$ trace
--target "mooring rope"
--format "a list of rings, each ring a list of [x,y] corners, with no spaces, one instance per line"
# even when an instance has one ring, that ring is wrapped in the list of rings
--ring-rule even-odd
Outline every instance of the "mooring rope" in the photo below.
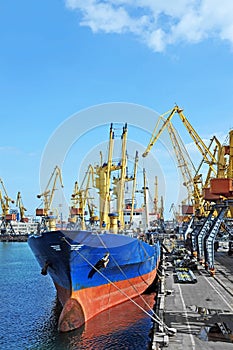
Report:
[[[100,236],[99,234],[98,237],[104,247],[110,255],[112,259],[125,278],[127,279],[129,283],[135,291],[136,291],[138,295],[149,309],[154,313],[154,311],[150,306],[139,292],[135,286],[132,283],[120,266],[116,260],[113,255],[111,255],[109,250],[108,248]],[[143,246],[144,250],[146,249]],[[149,256],[147,252],[145,251],[147,254]]]
[[[160,326],[164,327],[165,330],[169,331],[169,329],[167,325],[155,314],[153,310],[153,315],[152,315],[134,300],[129,296],[122,290],[113,282],[99,270],[84,256],[78,251],[74,251],[78,254],[97,272],[112,285],[122,294],[129,300],[145,313],[148,316],[155,322]],[[72,245],[65,237],[61,238],[70,246],[72,246]]]

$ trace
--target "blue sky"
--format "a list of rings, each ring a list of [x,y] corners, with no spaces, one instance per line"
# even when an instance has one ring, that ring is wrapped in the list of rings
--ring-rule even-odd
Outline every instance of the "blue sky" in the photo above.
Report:
[[[170,110],[176,103],[184,109],[184,113],[201,137],[208,139],[215,134],[224,140],[233,124],[232,100],[233,82],[233,4],[231,0],[221,1],[221,8],[218,0],[181,1],[127,0],[103,1],[89,0],[39,1],[24,0],[18,1],[8,0],[0,4],[0,93],[1,139],[0,146],[1,168],[0,176],[4,182],[9,196],[15,198],[17,191],[21,191],[24,204],[28,209],[28,213],[32,214],[39,203],[36,196],[40,191],[40,169],[44,151],[51,137],[68,118],[83,110],[96,105],[117,102],[140,105],[160,113]],[[75,153],[67,158],[67,173],[64,168],[64,178],[67,182],[67,194],[72,191],[76,168],[81,160]],[[192,143],[181,122],[176,118],[174,122],[186,144]],[[98,143],[104,140],[92,135],[92,142],[86,141],[77,146],[89,153],[95,139]],[[146,115],[144,120],[148,133],[157,120],[148,120]],[[149,133],[139,140],[146,146],[150,136]],[[85,130],[85,120],[80,118],[81,128]],[[168,199],[167,207],[171,204],[172,198]],[[98,118],[92,122],[95,126],[98,122]],[[109,123],[113,121],[109,115]]]

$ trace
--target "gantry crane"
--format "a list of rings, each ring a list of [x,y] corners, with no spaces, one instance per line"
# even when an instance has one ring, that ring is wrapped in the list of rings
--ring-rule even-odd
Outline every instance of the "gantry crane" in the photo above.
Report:
[[[27,210],[24,206],[22,200],[21,194],[19,191],[17,194],[16,205],[19,209],[20,215],[20,222],[28,222],[28,218],[24,216],[25,211],[27,211]]]
[[[6,190],[4,183],[2,179],[0,179],[0,183],[2,188],[2,191],[0,188],[0,200],[2,211],[1,220],[1,224],[0,229],[1,227],[1,233],[7,233],[5,232],[14,233],[14,230],[12,226],[11,222],[16,220],[16,214],[10,214],[9,209],[10,211],[10,204],[14,204],[14,200],[9,197]],[[2,193],[3,190],[3,195]]]
[[[43,200],[43,208],[37,208],[36,211],[36,216],[42,217],[40,231],[48,230],[52,231],[56,230],[56,222],[57,216],[56,218],[57,213],[54,212],[51,207],[53,201],[56,188],[57,181],[59,180],[62,188],[64,187],[63,185],[61,171],[59,167],[57,166],[56,165],[50,177],[47,185],[45,189],[41,194],[37,195],[37,198],[42,198]]]

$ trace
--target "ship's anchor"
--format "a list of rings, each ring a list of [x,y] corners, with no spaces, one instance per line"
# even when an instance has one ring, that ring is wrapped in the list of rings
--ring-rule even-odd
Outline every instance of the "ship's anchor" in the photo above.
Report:
[[[170,328],[164,323],[162,319],[159,318],[156,314],[153,309],[151,309],[152,313],[152,315],[129,296],[112,281],[106,276],[101,272],[101,267],[106,267],[108,263],[109,259],[108,259],[110,254],[106,252],[105,256],[96,263],[95,266],[87,259],[85,257],[80,251],[76,251],[76,253],[84,259],[92,268],[92,269],[89,273],[88,277],[91,278],[89,275],[92,273],[98,272],[99,274],[113,286],[122,294],[135,305],[140,309],[155,322],[156,322],[159,326],[164,328],[164,333],[169,336],[173,336],[176,335],[177,331],[175,328]],[[71,246],[70,242],[64,238],[64,241],[70,246]],[[102,266],[97,269],[96,265],[101,262]],[[119,265],[117,264],[119,268],[120,269]]]
[[[49,267],[51,267],[51,263],[48,261],[46,261],[42,269],[41,270],[41,274],[45,276],[46,275],[47,275],[48,266]]]
[[[103,258],[98,261],[91,270],[88,275],[88,278],[92,278],[95,273],[102,268],[105,268],[107,265],[109,261],[109,253],[106,253]]]

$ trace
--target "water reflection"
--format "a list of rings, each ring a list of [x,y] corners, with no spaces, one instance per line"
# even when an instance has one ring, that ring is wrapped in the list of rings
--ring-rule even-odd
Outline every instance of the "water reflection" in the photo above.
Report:
[[[149,333],[151,326],[151,320],[146,314],[130,301],[128,301],[101,313],[90,320],[82,328],[66,333],[59,333],[57,330],[58,315],[60,311],[59,306],[55,303],[50,318],[44,323],[40,333],[40,342],[28,349],[53,350],[51,349],[61,350],[65,349],[70,350],[78,349],[82,350],[86,349],[95,350],[134,350],[147,349],[149,340]],[[144,294],[143,297],[147,304],[153,307],[154,303],[155,294]],[[148,308],[139,296],[134,299],[137,303],[148,311]]]

